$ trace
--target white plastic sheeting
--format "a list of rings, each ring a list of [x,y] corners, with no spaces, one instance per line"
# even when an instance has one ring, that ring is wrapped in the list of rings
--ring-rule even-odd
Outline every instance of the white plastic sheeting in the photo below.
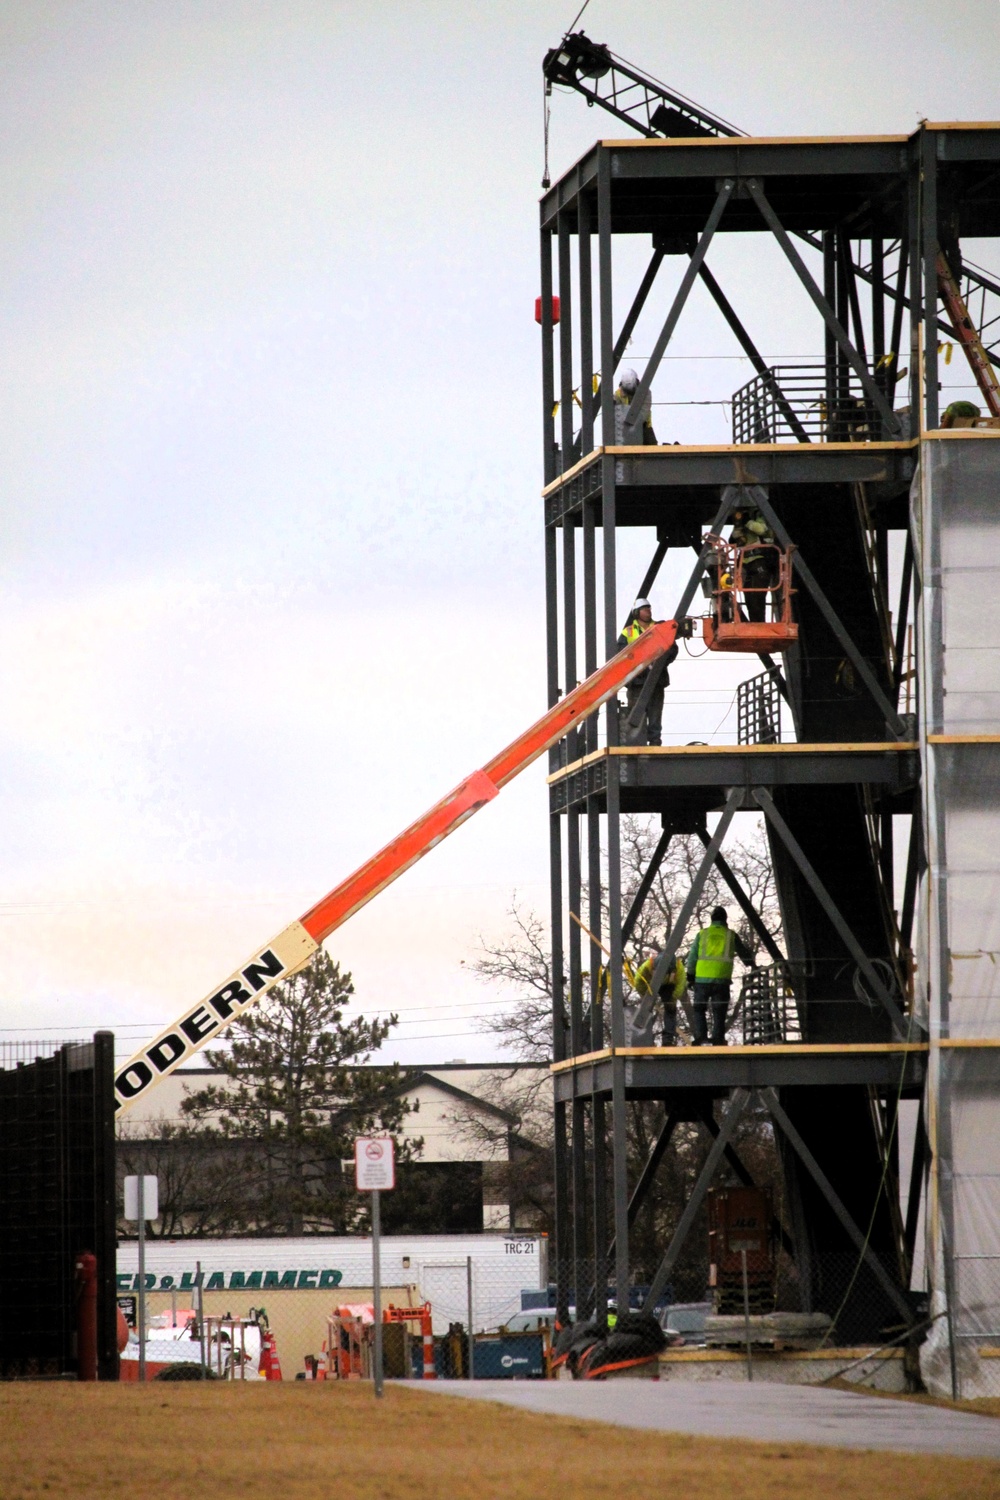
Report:
[[[933,1311],[942,1313],[922,1353],[924,1375],[931,1389],[951,1395],[954,1373],[963,1396],[997,1394],[1000,1361],[982,1353],[1000,1345],[1000,1048],[988,1044],[1000,1041],[1000,743],[966,737],[1000,737],[1000,438],[937,437],[921,443],[921,471],[913,487],[911,520],[921,592],[918,616],[924,812],[929,868],[921,883],[916,940],[918,1013],[927,1015],[930,1037],[928,1116],[933,1160],[927,1227]]]

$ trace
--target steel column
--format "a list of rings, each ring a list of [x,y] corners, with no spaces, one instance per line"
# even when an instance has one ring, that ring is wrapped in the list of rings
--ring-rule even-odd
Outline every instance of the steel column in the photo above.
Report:
[[[578,212],[578,269],[580,341],[580,385],[581,417],[580,452],[582,458],[594,448],[594,421],[595,399],[593,386],[594,368],[593,339],[593,313],[590,200],[584,193],[579,199]]]
[[[921,195],[921,253],[923,278],[924,376],[925,407],[923,416],[927,429],[939,427],[939,408],[937,334],[937,314],[938,292],[936,263],[939,246],[937,200],[937,136],[922,126],[919,138]]]

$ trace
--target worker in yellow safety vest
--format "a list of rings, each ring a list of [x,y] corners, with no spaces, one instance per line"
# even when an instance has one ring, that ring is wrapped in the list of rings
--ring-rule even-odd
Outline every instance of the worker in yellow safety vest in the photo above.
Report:
[[[643,722],[627,736],[627,743],[658,745],[662,743],[662,719],[664,690],[669,684],[669,672],[664,668],[646,706]],[[637,640],[654,624],[652,606],[647,598],[637,598],[618,640],[618,648],[623,649]],[[639,698],[646,683],[651,669],[646,668],[627,684],[627,710],[630,715]],[[666,667],[676,658],[678,651],[676,642],[665,655]]]
[[[693,986],[694,1045],[705,1045],[708,1041],[707,1018],[710,1008],[712,1017],[712,1046],[726,1045],[726,1027],[735,950],[735,934],[728,924],[728,912],[719,905],[711,911],[711,925],[699,931],[688,953],[685,966],[687,979]]]
[[[677,1005],[686,993],[688,980],[684,963],[678,956],[668,970],[659,988],[658,997],[663,1005],[664,1013],[663,1046],[673,1046],[677,1042]],[[648,955],[635,973],[634,986],[638,994],[644,998],[651,994],[651,982],[659,956],[659,950],[651,946],[647,951]]]
[[[780,565],[775,546],[775,537],[769,525],[755,506],[744,505],[734,513],[730,542],[742,549],[742,579],[744,587],[743,604],[749,621],[761,622],[765,621],[768,590],[773,592],[778,582]]]

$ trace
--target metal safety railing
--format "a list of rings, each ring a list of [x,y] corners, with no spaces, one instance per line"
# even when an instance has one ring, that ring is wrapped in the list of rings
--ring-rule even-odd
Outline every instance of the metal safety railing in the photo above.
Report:
[[[740,1003],[744,1045],[770,1045],[802,1041],[802,1036],[791,965],[773,965],[750,968],[742,979]]]
[[[855,442],[878,441],[884,437],[882,419],[873,403],[866,396],[854,371],[849,371],[849,380],[843,378],[833,398],[827,388],[826,367],[821,363],[804,363],[770,367],[738,390],[732,397],[732,420],[733,442],[737,444],[801,441],[801,435],[794,430],[793,417],[810,440],[822,442]]]
[[[739,684],[737,691],[737,741],[739,745],[776,744],[781,743],[782,733],[781,710],[781,696],[776,677],[764,672]]]

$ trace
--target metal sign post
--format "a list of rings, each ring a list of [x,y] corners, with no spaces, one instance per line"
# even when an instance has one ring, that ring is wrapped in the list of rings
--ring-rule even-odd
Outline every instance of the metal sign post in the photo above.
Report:
[[[152,1219],[158,1218],[158,1178],[154,1175],[125,1176],[124,1183],[124,1219],[138,1222],[138,1316],[139,1362],[138,1377],[140,1382],[146,1382],[146,1306],[145,1253],[145,1223],[147,1218]]]
[[[380,1239],[381,1235],[380,1212],[380,1194],[382,1190],[392,1190],[395,1186],[394,1143],[391,1137],[357,1138],[355,1146],[355,1170],[357,1191],[371,1193],[372,1246],[373,1258],[373,1307],[374,1325],[373,1374],[375,1395],[380,1398],[383,1393],[383,1334],[381,1300]]]

